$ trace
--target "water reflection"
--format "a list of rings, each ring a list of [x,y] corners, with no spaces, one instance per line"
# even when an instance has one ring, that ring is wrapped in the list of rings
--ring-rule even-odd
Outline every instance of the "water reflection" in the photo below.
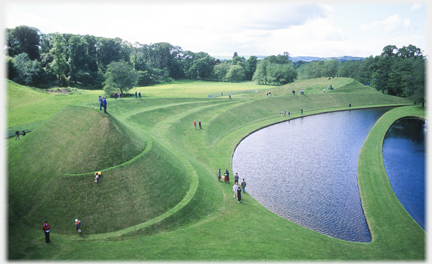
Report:
[[[334,237],[350,241],[369,242],[371,238],[362,210],[357,181],[357,163],[359,151],[368,133],[378,118],[390,108],[358,110],[330,113],[296,119],[271,126],[258,131],[245,138],[236,148],[233,158],[233,173],[239,172],[240,179],[245,178],[247,185],[247,191],[258,201],[270,210],[291,221],[313,230]]]
[[[385,168],[394,192],[404,207],[423,229],[425,229],[425,143],[426,125],[424,120],[419,119],[405,118],[397,121],[390,127],[386,134],[383,145],[383,156]]]

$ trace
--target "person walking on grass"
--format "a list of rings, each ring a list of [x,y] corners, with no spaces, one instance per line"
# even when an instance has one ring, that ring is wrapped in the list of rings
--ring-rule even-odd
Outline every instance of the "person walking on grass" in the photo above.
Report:
[[[141,92],[138,93],[140,100],[141,98]]]
[[[20,134],[18,130],[17,129],[15,133],[16,139],[16,140],[20,138],[19,137]]]
[[[237,195],[238,203],[241,203],[241,189],[239,186],[237,189]]]
[[[102,110],[103,102],[103,100],[101,96],[99,95],[98,99],[100,106],[100,110]]]
[[[236,181],[233,187],[234,197],[233,195],[234,198],[237,197],[237,191],[239,187],[237,182]]]
[[[107,98],[103,97],[103,102],[102,102],[104,110],[104,113],[106,113],[107,103],[106,99]]]
[[[200,120],[199,123],[199,128],[202,129],[201,122]]]
[[[47,243],[51,242],[49,237],[50,231],[50,224],[49,226],[48,221],[45,221],[43,225],[44,235],[45,233],[45,239],[46,243]]]
[[[81,221],[77,219],[75,219],[75,223],[76,231],[78,231],[78,233],[81,233],[81,230],[79,229],[81,226]]]
[[[218,178],[219,183],[220,182],[221,176],[221,170],[220,167],[217,174]]]
[[[227,182],[229,182],[229,171],[226,169],[224,174],[225,178],[224,176],[224,180],[225,184]]]
[[[194,122],[194,127],[196,130],[196,119]]]
[[[137,91],[135,91],[135,98],[137,98]]]
[[[237,172],[236,175],[234,177],[235,183],[237,183],[238,185],[239,177]]]
[[[241,185],[243,192],[244,194],[245,192],[246,183],[244,179],[243,180],[241,183]]]

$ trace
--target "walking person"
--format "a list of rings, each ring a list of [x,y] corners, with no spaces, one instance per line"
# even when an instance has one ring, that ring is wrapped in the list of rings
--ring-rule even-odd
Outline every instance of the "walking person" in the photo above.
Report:
[[[137,98],[137,91],[135,91],[135,98]]]
[[[44,235],[45,233],[45,239],[46,243],[47,243],[51,242],[49,237],[50,233],[50,224],[49,226],[48,221],[45,221],[43,225]]]
[[[196,119],[194,122],[194,127],[196,130]]]
[[[244,193],[245,193],[245,189],[246,185],[245,179],[243,179],[242,183],[241,181],[241,185],[243,192]]]
[[[102,110],[103,102],[103,100],[101,96],[99,95],[98,101],[99,101],[100,106],[100,110]]]
[[[81,226],[81,221],[77,219],[75,219],[75,223],[76,231],[79,231],[77,232],[81,233],[81,230],[79,229]]]
[[[239,186],[236,193],[237,195],[238,203],[241,203],[241,189]]]
[[[202,129],[201,122],[200,120],[199,123],[199,128]]]
[[[139,97],[141,100],[141,92],[139,92]]]
[[[19,134],[20,134],[18,130],[17,129],[15,133],[16,139],[16,140],[19,139]]]
[[[301,109],[301,114],[303,114],[303,109]]]
[[[224,174],[225,178],[224,176],[224,180],[225,184],[227,182],[229,182],[229,171],[226,169]]]
[[[25,130],[22,131],[22,136],[25,136],[26,134]]]
[[[218,178],[219,183],[220,182],[221,176],[221,170],[220,167],[217,174]]]
[[[237,172],[234,178],[236,184],[237,183],[238,185],[239,177]]]
[[[104,113],[106,113],[107,103],[106,99],[107,98],[103,97],[103,102],[102,102],[104,110]]]
[[[233,195],[234,198],[237,197],[237,191],[239,187],[237,182],[235,182],[235,185],[234,183],[233,187],[234,197]]]
[[[121,99],[121,93],[119,93],[119,99]]]

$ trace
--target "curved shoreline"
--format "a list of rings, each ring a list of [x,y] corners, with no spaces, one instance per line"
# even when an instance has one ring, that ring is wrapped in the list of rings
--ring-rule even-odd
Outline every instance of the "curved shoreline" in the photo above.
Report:
[[[371,232],[372,240],[371,245],[386,240],[399,240],[403,237],[410,237],[409,242],[416,244],[419,248],[423,248],[424,255],[425,237],[425,232],[404,208],[394,193],[387,175],[384,165],[382,154],[382,147],[385,135],[390,126],[397,120],[404,117],[412,117],[425,118],[424,110],[417,106],[410,106],[391,110],[380,117],[369,133],[360,151],[358,160],[357,173],[360,195],[364,212],[366,217],[366,221]],[[383,223],[382,219],[392,219],[391,223],[397,219],[399,224],[392,225],[387,223]]]

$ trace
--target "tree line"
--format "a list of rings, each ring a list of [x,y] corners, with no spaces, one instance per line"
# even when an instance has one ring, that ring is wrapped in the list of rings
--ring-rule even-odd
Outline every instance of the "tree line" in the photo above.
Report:
[[[205,52],[184,51],[181,47],[162,42],[152,44],[130,43],[119,38],[107,38],[94,36],[57,33],[43,34],[35,27],[19,26],[15,28],[6,30],[6,48],[7,78],[19,83],[44,88],[57,85],[65,87],[70,86],[91,89],[104,89],[109,94],[115,91],[124,92],[135,86],[143,86],[173,81],[177,79],[190,79],[232,82],[248,81],[252,80],[260,84],[282,85],[301,79],[325,77],[350,77],[388,94],[409,97],[416,102],[424,103],[425,91],[425,57],[420,49],[412,45],[400,48],[393,45],[384,47],[382,54],[376,57],[371,56],[363,60],[341,62],[336,59],[293,63],[286,51],[283,55],[272,55],[260,60],[255,56],[241,57],[235,52],[231,60],[222,60],[216,59]]]
[[[85,88],[102,88],[107,77],[106,75],[112,62],[122,63],[116,65],[117,69],[121,66],[126,69],[136,70],[137,80],[136,85],[142,86],[166,82],[181,78],[207,80],[236,82],[248,80],[252,80],[258,63],[257,57],[252,56],[247,59],[239,56],[235,53],[232,59],[221,61],[204,52],[185,51],[180,47],[166,43],[142,44],[137,42],[133,44],[119,38],[111,38],[97,37],[90,35],[82,35],[55,33],[45,34],[36,28],[25,26],[18,27],[6,30],[6,58],[8,67],[8,78],[19,83],[41,87],[49,87],[54,85],[67,86],[75,86]],[[282,79],[275,74],[267,83],[279,83],[273,79]]]
[[[375,88],[385,94],[411,98],[416,103],[425,104],[425,73],[426,58],[423,54],[422,50],[413,45],[404,46],[398,49],[395,45],[389,45],[384,47],[381,54],[377,56],[370,56],[362,60],[351,60],[342,62],[336,59],[316,61],[307,63],[300,63],[296,65],[299,73],[298,79],[306,79],[324,77],[332,77],[339,76],[352,78],[364,84]]]

